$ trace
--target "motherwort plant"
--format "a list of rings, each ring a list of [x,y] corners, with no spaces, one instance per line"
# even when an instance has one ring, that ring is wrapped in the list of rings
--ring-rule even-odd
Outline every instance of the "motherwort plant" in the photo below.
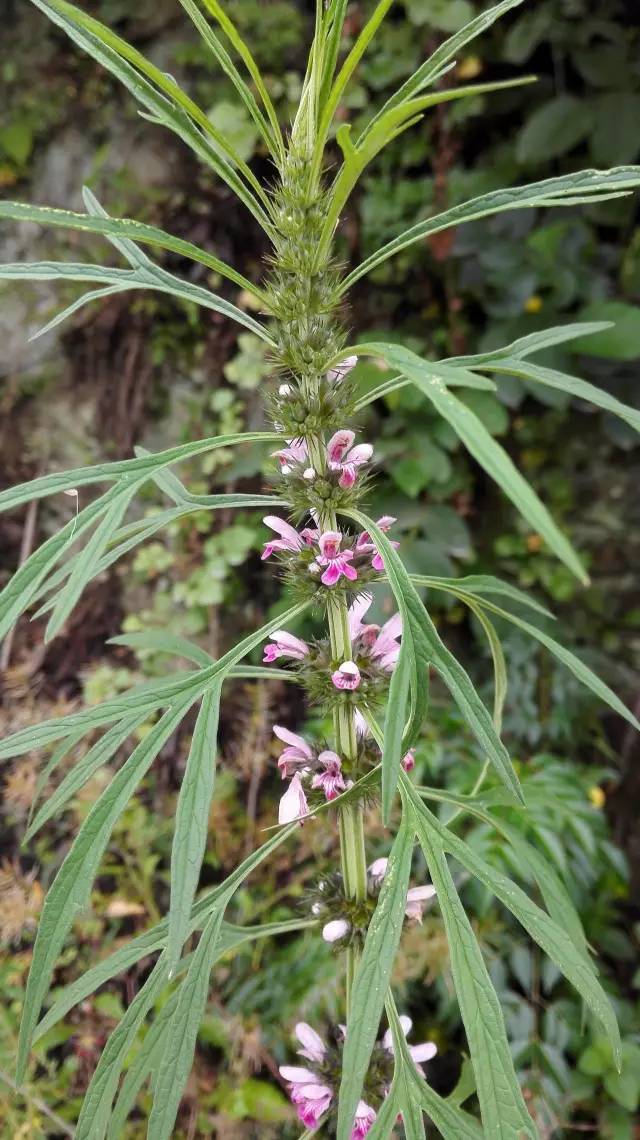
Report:
[[[91,301],[125,290],[154,289],[219,313],[262,338],[274,363],[266,431],[207,438],[117,462],[47,475],[0,494],[5,511],[36,498],[101,485],[103,489],[23,563],[0,596],[0,635],[31,607],[48,616],[46,640],[59,635],[89,580],[167,524],[198,510],[264,508],[264,572],[284,575],[294,605],[214,661],[198,646],[154,633],[153,647],[193,660],[191,671],[174,672],[102,703],[13,734],[0,745],[3,758],[48,748],[41,786],[88,734],[92,740],[30,822],[27,841],[130,739],[131,751],[85,819],[47,894],[37,936],[22,1017],[16,1080],[22,1081],[30,1049],[73,1005],[140,960],[154,964],[100,1057],[77,1126],[77,1140],[117,1138],[146,1078],[154,1086],[149,1137],[165,1140],[172,1134],[216,960],[244,941],[310,925],[336,949],[336,984],[344,985],[344,1024],[322,1033],[302,1022],[295,1028],[302,1058],[280,1072],[306,1129],[342,1139],[386,1137],[401,1126],[408,1140],[425,1137],[425,1113],[445,1140],[509,1140],[538,1135],[514,1071],[500,1005],[448,865],[448,855],[496,896],[573,984],[617,1051],[619,1032],[569,896],[542,856],[500,820],[480,793],[487,772],[500,780],[502,803],[527,806],[499,731],[507,677],[493,616],[512,622],[538,640],[619,714],[637,723],[611,690],[580,661],[518,613],[541,607],[506,584],[483,576],[454,580],[408,574],[391,518],[377,517],[372,469],[376,442],[356,438],[358,415],[366,405],[407,384],[417,388],[560,560],[585,582],[581,561],[532,488],[455,390],[495,390],[494,375],[515,375],[601,406],[639,429],[640,415],[590,384],[532,361],[537,351],[603,328],[578,323],[533,334],[490,353],[434,362],[393,343],[348,344],[348,293],[353,285],[404,248],[465,221],[524,207],[573,206],[620,197],[640,184],[640,167],[583,172],[489,193],[419,222],[346,274],[334,253],[335,232],[361,174],[384,147],[442,102],[511,87],[527,78],[459,87],[438,84],[467,43],[522,0],[501,0],[438,48],[355,136],[339,115],[343,93],[394,0],[380,0],[349,50],[342,49],[347,0],[317,0],[313,40],[299,106],[292,126],[282,127],[252,54],[219,0],[179,0],[217,67],[225,73],[254,123],[273,167],[264,186],[218,127],[174,80],[107,27],[64,0],[33,0],[35,6],[128,88],[147,118],[170,129],[235,192],[271,243],[263,282],[256,285],[209,252],[151,226],[109,216],[87,189],[85,214],[9,202],[0,203],[0,217],[104,235],[122,258],[121,266],[47,262],[0,266],[2,279],[82,281],[92,286],[47,327]],[[169,915],[59,992],[42,1015],[56,961],[78,910],[86,904],[114,825],[163,746],[195,706],[198,710],[176,812]],[[219,700],[226,680],[243,676],[260,682],[278,671],[332,718],[332,739],[312,740],[279,723],[274,730],[283,747],[278,764],[284,783],[278,828],[228,878],[196,898],[214,787]],[[389,981],[404,922],[416,922],[435,896],[449,941],[451,969],[471,1057],[480,1119],[435,1092],[421,1067],[436,1052],[433,1043],[408,1044],[409,1020],[397,1014]],[[322,879],[308,920],[243,929],[225,922],[226,907],[250,873],[284,843],[295,845],[302,822],[336,832],[336,871]],[[412,751],[428,713],[430,672],[448,689],[476,739],[482,762],[473,796],[461,797],[414,784]],[[184,459],[248,443],[264,443],[273,453],[275,489],[271,494],[191,494],[172,469]],[[487,635],[495,668],[495,704],[489,713],[460,663],[443,643],[422,600],[426,588],[447,592],[472,610]],[[547,910],[490,865],[460,837],[456,821],[478,812],[533,873]],[[206,287],[159,267],[143,249],[166,249],[212,271],[252,299],[257,318]],[[387,859],[368,863],[364,808],[377,804],[394,836]],[[167,504],[153,516],[124,521],[135,496],[153,483]],[[379,582],[394,593],[397,610],[382,627],[367,618]],[[359,391],[356,363],[373,356],[387,373],[374,390]],[[298,617],[312,613],[325,624],[313,644],[293,633]],[[410,884],[414,845],[421,847],[432,882]],[[428,804],[449,799],[455,807],[445,824]],[[151,1026],[121,1081],[131,1049],[148,1018]],[[265,665],[246,665],[245,658],[262,645]],[[144,647],[142,634],[116,640]],[[135,729],[151,720],[153,727],[140,738]],[[374,509],[363,513],[364,492]]]

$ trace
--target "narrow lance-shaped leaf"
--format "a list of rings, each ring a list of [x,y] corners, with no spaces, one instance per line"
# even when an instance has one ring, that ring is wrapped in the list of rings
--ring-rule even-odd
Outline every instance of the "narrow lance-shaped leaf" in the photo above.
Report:
[[[390,992],[386,1005],[389,1023],[393,1036],[396,1067],[400,1072],[406,1094],[400,1093],[400,1106],[407,1097],[417,1102],[430,1117],[444,1140],[482,1140],[482,1131],[477,1122],[469,1115],[437,1094],[429,1085],[427,1080],[418,1073],[408,1048],[392,995]]]
[[[609,321],[581,322],[557,326],[534,332],[517,339],[506,346],[483,353],[446,359],[445,363],[452,367],[474,368],[481,367],[485,364],[498,362],[505,357],[515,357],[523,359],[535,353],[584,336],[592,335],[613,327],[613,323]]]
[[[521,4],[524,0],[502,0],[502,2],[488,9],[438,46],[436,50],[398,90],[388,99],[380,110],[367,126],[360,139],[359,144],[374,129],[381,117],[394,107],[407,101],[436,80],[451,61],[455,61],[458,52],[472,40],[484,32],[505,13]]]
[[[155,1080],[155,1093],[149,1123],[149,1134],[156,1140],[167,1140],[171,1137],[181,1098],[192,1064],[198,1030],[204,1014],[209,986],[209,966],[219,942],[224,909],[229,896],[225,895],[220,901],[210,916],[204,929],[187,974],[180,987],[179,996],[166,1040],[164,1051]]]
[[[539,206],[560,206],[575,204],[572,199],[578,191],[587,201],[598,195],[598,200],[605,200],[640,185],[640,166],[623,166],[606,171],[586,170],[556,177],[523,186],[493,191],[454,207],[412,227],[382,247],[345,278],[341,286],[341,293],[347,292],[355,282],[392,256],[416,242],[422,242],[430,235],[472,220],[509,210]]]
[[[97,216],[56,208],[16,202],[0,201],[0,218],[18,221],[30,221],[40,225],[57,227],[101,235],[107,238],[123,239],[133,242],[140,242],[177,253],[188,259],[204,266],[233,282],[241,288],[261,298],[261,292],[250,282],[234,269],[219,259],[192,243],[167,233],[156,227],[130,219],[112,218],[108,216]]]
[[[134,459],[123,460],[51,473],[17,485],[0,493],[0,510],[10,510],[24,502],[78,487],[105,481],[117,481],[123,476],[146,476],[150,478],[160,469],[210,451],[243,443],[269,443],[281,440],[283,435],[273,432],[247,432],[206,438],[175,446],[160,452],[146,454]],[[102,499],[103,506],[111,501]],[[80,522],[80,515],[76,521],[76,529]],[[117,495],[117,488],[110,495]]]
[[[204,695],[194,731],[178,800],[171,858],[171,892],[167,949],[168,966],[171,970],[179,959],[189,928],[190,914],[198,883],[207,840],[209,815],[215,780],[218,723],[221,686],[221,681],[210,688]]]
[[[563,372],[516,358],[504,357],[499,362],[486,364],[482,367],[493,372],[517,376],[530,382],[567,393],[576,398],[583,400],[607,411],[621,419],[640,433],[640,411],[623,403],[607,392],[588,382]]]
[[[160,70],[107,27],[65,0],[31,0],[41,11],[91,57],[112,73],[151,114],[154,120],[173,131],[205,162],[211,166],[249,210],[267,233],[271,232],[270,220],[264,208],[268,200],[260,184],[246,164],[235,153],[231,162],[229,144],[207,117],[179,87],[171,77]]]
[[[165,293],[181,300],[191,302],[219,313],[245,327],[269,344],[274,343],[265,328],[250,315],[206,288],[182,279],[154,264],[127,269],[80,263],[54,262],[0,264],[0,280],[21,280],[38,281],[61,280],[77,282],[95,282],[112,287],[114,292],[138,289],[149,289]],[[66,310],[67,315],[73,310],[69,305]],[[99,290],[100,295],[104,295],[104,290]]]
[[[474,458],[493,479],[531,525],[541,536],[560,560],[584,583],[589,580],[571,544],[558,528],[548,511],[535,492],[520,473],[507,453],[490,434],[477,416],[448,390],[438,374],[438,366],[424,360],[401,346],[379,345],[374,347],[394,367],[401,368],[419,390],[428,398],[439,413],[451,426]]]
[[[18,1046],[17,1079],[20,1084],[24,1078],[31,1041],[43,1001],[48,990],[54,963],[77,911],[86,904],[95,874],[115,823],[136,788],[160,750],[182,721],[193,699],[188,698],[166,712],[134,751],[89,813],[46,896],[36,938],[26,991]]]
[[[520,1140],[524,1136],[537,1140],[537,1131],[527,1110],[514,1068],[500,1005],[470,923],[457,893],[439,838],[414,808],[413,819],[417,836],[424,853],[435,888],[446,931],[455,990],[468,1041],[475,1074],[484,1130],[492,1140]]]
[[[356,510],[347,513],[370,533],[382,557],[387,575],[403,617],[403,642],[405,628],[409,629],[422,662],[431,662],[442,678],[486,755],[496,769],[505,786],[517,800],[522,800],[522,793],[507,751],[495,730],[491,716],[476,691],[465,670],[442,642],[397,553],[387,537],[372,520]],[[410,747],[416,740],[407,736],[402,747]]]
[[[479,856],[473,849],[438,820],[420,800],[408,781],[401,775],[401,782],[404,794],[411,802],[415,817],[418,821],[417,831],[420,842],[430,835],[432,841],[455,857],[466,869],[483,883],[510,911],[577,990],[602,1026],[611,1044],[615,1056],[619,1058],[620,1036],[614,1011],[608,998],[599,982],[594,968],[582,949],[577,949],[569,934],[529,898],[527,894]]]
[[[338,1101],[337,1140],[350,1140],[357,1104],[361,1097],[362,1087],[378,1032],[392,968],[402,929],[413,850],[413,831],[404,819],[393,844],[376,908],[369,925],[362,957],[358,965],[353,988],[342,1061],[342,1077]]]
[[[580,658],[536,626],[485,598],[482,604],[486,609],[521,629],[540,643],[586,687],[637,730],[640,731],[640,723],[634,715],[606,683],[599,678]],[[464,589],[454,587],[453,580],[451,585],[435,588],[444,588],[453,593],[468,604],[469,598]],[[430,579],[412,574],[411,579],[417,585],[435,585],[436,579]],[[461,584],[465,579],[459,579]]]

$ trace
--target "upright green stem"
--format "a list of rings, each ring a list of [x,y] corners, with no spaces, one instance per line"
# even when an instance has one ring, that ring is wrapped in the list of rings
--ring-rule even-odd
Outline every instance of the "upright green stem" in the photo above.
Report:
[[[363,810],[361,804],[343,806],[339,810],[339,834],[343,883],[346,897],[362,903],[367,898],[367,870]],[[351,659],[352,649],[348,621],[348,609],[344,593],[337,591],[328,598],[327,615],[332,659],[340,663]],[[357,739],[353,714],[350,707],[343,705],[334,710],[334,732],[337,753],[342,759],[355,760],[357,755]],[[320,473],[325,466],[323,441],[310,437],[307,441],[310,463]],[[346,998],[348,1011],[357,961],[357,951],[350,947],[346,952]],[[337,530],[337,519],[334,511],[328,510],[317,520],[321,532]]]

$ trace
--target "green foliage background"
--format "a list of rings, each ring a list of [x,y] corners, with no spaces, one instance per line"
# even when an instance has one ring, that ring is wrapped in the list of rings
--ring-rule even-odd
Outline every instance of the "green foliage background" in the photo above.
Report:
[[[608,1047],[582,1020],[578,1001],[493,902],[461,877],[505,1012],[513,1048],[542,1136],[574,1137],[587,1125],[606,1140],[631,1140],[640,1087],[638,983],[639,847],[632,825],[640,803],[637,743],[558,668],[512,631],[506,637],[510,683],[505,729],[531,809],[530,831],[564,877],[602,961],[625,1037],[623,1074],[615,1073]],[[629,428],[605,414],[549,391],[543,401],[515,377],[504,377],[497,396],[469,391],[464,397],[495,436],[506,436],[519,464],[586,553],[593,585],[582,592],[459,450],[452,432],[408,392],[395,393],[362,420],[385,475],[377,512],[397,515],[409,570],[445,575],[492,571],[535,590],[558,613],[563,633],[631,705],[639,704],[640,612],[634,579],[640,546],[640,456]],[[537,73],[537,85],[441,107],[416,130],[393,145],[366,175],[357,205],[342,226],[342,257],[358,260],[410,224],[466,198],[524,179],[637,160],[640,152],[640,14],[632,0],[533,0],[485,34],[456,64],[456,81]],[[61,293],[12,287],[2,291],[0,383],[3,486],[58,466],[128,455],[136,442],[155,449],[196,435],[260,429],[262,386],[270,371],[260,341],[217,318],[149,296],[104,301],[38,341],[26,340],[56,312]],[[576,343],[548,351],[547,363],[580,373],[636,407],[640,328],[640,231],[637,197],[573,210],[509,213],[442,234],[386,264],[356,289],[349,323],[361,340],[393,339],[433,357],[480,351],[568,319],[615,319],[616,329]],[[113,215],[137,217],[204,245],[252,278],[263,254],[259,233],[224,191],[162,132],[141,119],[123,92],[31,9],[3,0],[0,125],[1,193],[69,208],[80,206],[81,183],[89,184]],[[103,647],[108,636],[162,626],[195,638],[213,655],[286,605],[271,575],[260,573],[260,516],[219,520],[204,514],[181,523],[89,589],[64,638],[40,651],[39,626],[23,623],[1,661],[4,731],[114,693],[160,668],[156,654]],[[9,999],[0,1029],[0,1127],[6,1136],[65,1136],[109,1030],[140,984],[135,974],[110,985],[42,1039],[23,1094],[11,1096],[9,1085],[22,992],[39,900],[108,772],[102,770],[63,820],[45,828],[27,857],[19,848],[41,757],[17,761],[5,774],[0,882],[0,978]],[[281,1030],[299,1017],[338,1019],[328,947],[284,940],[257,944],[224,962],[218,972],[177,1137],[297,1136],[289,1109],[272,1076],[289,1049]],[[172,741],[114,832],[108,863],[58,972],[60,984],[82,972],[99,946],[111,947],[165,910],[171,820],[187,747],[187,738]],[[223,771],[214,808],[207,873],[214,882],[274,819],[278,790],[270,746],[273,720],[300,727],[305,716],[276,685],[240,687],[223,711]],[[269,173],[253,129],[225,81],[214,75],[174,0],[104,0],[87,6],[191,90],[262,176]],[[481,10],[469,0],[398,0],[347,97],[352,119],[378,105],[438,42]],[[443,927],[435,909],[403,944],[403,996],[417,1028],[440,1042],[440,1058],[429,1074],[445,1094],[457,1083],[462,1033],[451,991]],[[285,0],[229,0],[229,9],[252,45],[281,109],[294,108],[311,24],[306,4]],[[311,828],[301,836],[294,867],[283,853],[239,895],[237,921],[289,918],[333,854]],[[474,748],[443,694],[436,693],[436,710],[417,755],[426,781],[468,792],[474,780]],[[265,478],[260,457],[216,452],[190,470],[193,491],[261,489]],[[74,502],[51,500],[32,515],[2,519],[0,575],[9,575],[31,533],[44,537],[73,512]],[[463,608],[430,598],[441,632],[464,652],[474,677],[489,675],[481,636]],[[81,239],[22,226],[0,232],[1,260],[57,255]],[[499,865],[502,853],[477,822],[465,838]],[[142,1136],[150,1098],[145,1093],[125,1137]],[[348,27],[357,32],[370,6],[354,2]],[[362,380],[378,375],[375,364],[360,365]]]

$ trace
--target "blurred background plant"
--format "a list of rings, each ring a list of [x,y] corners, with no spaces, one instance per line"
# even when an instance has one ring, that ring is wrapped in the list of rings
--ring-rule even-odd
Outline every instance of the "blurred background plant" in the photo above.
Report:
[[[505,636],[510,686],[504,729],[528,797],[527,821],[504,808],[501,819],[543,849],[570,893],[603,966],[625,1038],[623,1073],[616,1074],[607,1045],[585,1027],[577,998],[502,912],[459,872],[504,1007],[517,1064],[542,1137],[557,1140],[590,1134],[608,1140],[633,1140],[640,1088],[640,839],[633,826],[640,806],[638,743],[555,663],[512,628]],[[362,429],[376,439],[384,512],[397,516],[409,569],[434,574],[495,573],[532,590],[557,613],[564,639],[594,665],[639,713],[640,613],[634,571],[640,554],[640,454],[626,425],[554,392],[532,394],[525,382],[506,376],[496,396],[468,391],[464,397],[494,435],[507,436],[517,461],[587,556],[593,585],[579,590],[460,449],[451,431],[404,390],[363,414]],[[632,0],[532,0],[481,37],[456,63],[455,80],[536,72],[537,85],[442,107],[372,167],[343,230],[343,259],[363,256],[427,213],[521,178],[638,160],[640,150],[640,13]],[[0,381],[2,486],[58,466],[129,454],[136,443],[154,449],[199,435],[258,428],[268,365],[260,342],[216,317],[155,298],[111,298],[36,341],[26,341],[54,312],[53,291],[2,290]],[[637,198],[568,211],[515,212],[442,233],[381,267],[355,294],[350,324],[363,341],[384,333],[432,356],[476,352],[570,319],[615,319],[616,329],[571,345],[571,367],[632,404],[640,352],[640,233]],[[1,0],[0,192],[73,208],[86,181],[113,214],[137,216],[211,248],[251,278],[260,273],[261,237],[221,188],[162,132],[142,121],[120,89],[29,6]],[[103,645],[107,637],[163,627],[215,654],[286,604],[270,577],[259,575],[260,517],[202,513],[174,525],[88,589],[63,639],[41,649],[41,622],[23,623],[0,657],[3,732],[105,697],[158,670],[158,652]],[[73,801],[64,820],[46,825],[26,856],[20,845],[45,757],[33,755],[4,770],[0,859],[0,975],[6,1000],[0,1023],[0,1134],[19,1138],[67,1136],[106,1036],[139,985],[136,970],[111,983],[41,1038],[26,1087],[16,1092],[11,1077],[21,999],[40,902],[78,822],[110,774],[103,768]],[[335,1023],[328,946],[279,940],[251,944],[220,964],[176,1138],[239,1140],[299,1135],[274,1076],[285,1052],[280,1029],[298,1017]],[[171,741],[114,833],[90,910],[80,915],[55,980],[62,985],[165,910],[171,822],[189,734]],[[271,734],[275,706],[298,728],[308,715],[274,683],[237,683],[222,708],[223,772],[212,812],[207,871],[211,882],[273,822],[278,793]],[[263,177],[270,173],[253,129],[224,77],[213,73],[176,0],[98,0],[86,6],[191,88]],[[347,97],[350,118],[364,122],[437,42],[484,7],[469,0],[397,0]],[[431,1077],[443,1093],[472,1095],[457,1061],[462,1035],[436,906],[403,942],[403,1006],[441,1049]],[[303,0],[226,0],[235,21],[250,37],[274,99],[285,118],[298,97],[311,16]],[[237,922],[296,915],[326,853],[311,827],[302,831],[294,864],[282,853],[237,897]],[[457,716],[436,689],[433,714],[416,758],[421,783],[469,792],[478,760]],[[72,501],[49,500],[22,516],[2,516],[0,576],[74,508]],[[263,487],[262,457],[244,450],[241,459],[222,451],[192,466],[187,484],[194,493]],[[481,632],[460,605],[431,594],[433,615],[477,678],[488,673]],[[75,239],[23,225],[0,233],[3,261],[56,252]],[[498,866],[505,857],[482,820],[467,820],[465,837]],[[123,1138],[144,1137],[150,1094],[145,1092]],[[357,33],[372,5],[353,0],[347,31]],[[548,364],[567,366],[568,348],[548,351]],[[359,365],[361,383],[375,380],[376,364]],[[524,865],[509,868],[535,891]]]

